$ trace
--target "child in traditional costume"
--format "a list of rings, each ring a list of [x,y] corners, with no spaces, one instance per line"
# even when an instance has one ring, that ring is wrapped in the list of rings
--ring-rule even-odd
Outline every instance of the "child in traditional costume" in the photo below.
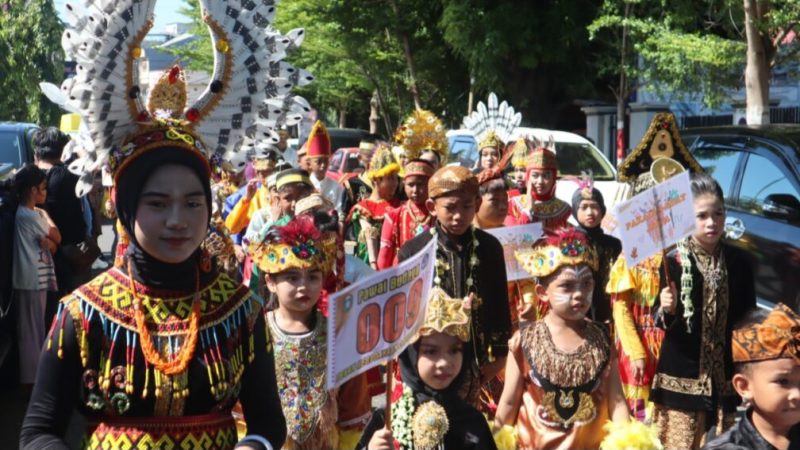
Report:
[[[629,418],[627,406],[623,397],[613,350],[607,328],[586,318],[591,302],[594,282],[591,271],[597,268],[597,256],[584,234],[573,229],[562,229],[539,240],[529,249],[516,252],[517,261],[536,279],[536,296],[550,305],[547,315],[540,321],[522,323],[509,344],[512,357],[508,358],[505,373],[505,385],[495,418],[496,426],[513,425],[516,429],[519,449],[587,449],[598,448],[606,433],[603,428],[608,419],[618,422],[627,422]]]
[[[510,315],[506,295],[506,278],[502,247],[497,239],[485,232],[473,227],[472,223],[480,201],[478,181],[468,168],[457,166],[446,166],[435,173],[428,183],[429,198],[427,202],[428,211],[436,217],[436,225],[428,232],[422,234],[407,242],[400,250],[399,260],[403,261],[418,252],[433,238],[437,243],[437,258],[434,284],[455,298],[473,297],[470,346],[473,352],[469,365],[464,387],[464,398],[469,404],[478,405],[479,388],[494,377],[503,366],[508,349],[507,343],[511,333]]]
[[[734,389],[749,404],[745,415],[730,429],[703,448],[710,450],[783,450],[796,448],[800,442],[800,378],[800,316],[784,304],[779,304],[770,312],[760,309],[753,310],[733,329],[732,346],[732,356],[736,371],[732,380]]]
[[[495,168],[499,165],[504,154],[505,144],[510,141],[511,135],[519,125],[522,117],[505,101],[499,104],[497,97],[494,93],[490,93],[486,105],[481,101],[470,115],[463,118],[462,129],[470,130],[478,143],[478,158],[474,163],[473,171],[476,175],[482,171]]]
[[[69,14],[70,27],[62,43],[68,56],[79,61],[78,74],[61,85],[65,96],[81,113],[94,147],[76,161],[73,169],[83,171],[81,180],[89,180],[104,165],[112,176],[116,213],[129,242],[118,267],[111,268],[63,298],[41,356],[36,383],[20,435],[21,449],[66,448],[65,435],[72,412],[77,408],[86,419],[82,449],[184,448],[228,450],[263,450],[280,447],[285,439],[286,427],[275,382],[275,363],[268,340],[262,300],[220,272],[199,248],[207,232],[212,207],[210,154],[252,146],[252,135],[264,140],[279,139],[258,115],[269,95],[271,125],[280,126],[285,118],[299,119],[308,102],[291,94],[285,74],[295,74],[289,84],[309,80],[310,74],[279,61],[283,54],[274,53],[274,42],[298,42],[297,36],[283,36],[268,24],[274,12],[273,5],[201,1],[202,13],[210,25],[214,67],[207,89],[189,103],[184,73],[174,66],[151,86],[146,100],[138,83],[143,42],[153,22],[154,0],[118,0],[113,4],[89,0]],[[240,440],[230,410],[239,399],[244,413],[247,436]],[[264,19],[257,25],[229,19],[247,14]],[[255,61],[274,60],[282,73],[272,73],[266,65],[250,64]],[[277,93],[268,88],[281,79],[287,89]],[[58,87],[50,85],[47,92],[59,92]]]
[[[348,235],[354,238],[356,242],[355,255],[367,263],[374,269],[379,268],[377,263],[379,253],[381,228],[386,214],[390,209],[399,207],[402,203],[395,197],[399,181],[398,174],[400,167],[396,162],[388,146],[381,144],[372,159],[368,176],[373,185],[372,193],[369,198],[361,201],[352,208],[345,222]]]
[[[433,165],[417,158],[408,162],[405,166],[405,173],[403,185],[408,200],[399,207],[388,211],[382,225],[380,247],[378,259],[378,270],[392,267],[397,264],[397,253],[405,242],[430,229],[434,219],[427,210],[426,203],[428,196],[428,181],[434,172]]]
[[[695,229],[692,235],[678,243],[677,248],[666,255],[669,278],[662,273],[660,285],[662,289],[656,305],[660,325],[664,327],[665,334],[650,396],[654,404],[654,420],[659,429],[660,437],[666,448],[695,448],[703,445],[708,432],[719,435],[733,424],[739,399],[732,387],[733,365],[731,357],[731,337],[733,324],[742,319],[749,309],[755,307],[754,271],[745,252],[722,241],[724,232],[725,210],[723,193],[718,183],[707,174],[692,174],[691,188],[694,197]]]
[[[353,449],[369,416],[370,406],[365,374],[350,380],[337,391],[329,392],[326,386],[327,322],[316,306],[323,293],[323,284],[333,270],[338,244],[336,234],[331,232],[322,233],[317,228],[312,217],[303,215],[290,220],[286,225],[272,228],[262,242],[251,244],[255,262],[266,275],[267,286],[277,300],[277,308],[265,313],[271,343],[274,350],[278,392],[288,428],[288,439],[283,449]]]
[[[504,163],[503,165],[481,171],[477,176],[480,188],[481,203],[473,222],[475,227],[484,230],[494,228],[502,227],[507,216],[509,205],[509,200],[506,183],[503,176]]]
[[[649,392],[659,357],[664,330],[655,323],[655,306],[660,290],[660,270],[663,255],[660,251],[632,268],[627,266],[625,255],[621,254],[611,268],[606,291],[610,296],[615,339],[623,390],[631,410],[638,420],[644,420],[652,415],[652,404],[648,402]],[[657,113],[654,117],[642,140],[621,164],[618,173],[619,181],[628,183],[630,195],[634,196],[669,178],[668,174],[664,173],[664,168],[669,167],[669,175],[688,170],[695,173],[703,170],[685,146],[681,138],[673,115],[668,113]]]
[[[363,435],[357,448],[370,450],[453,449],[483,449],[492,450],[497,448],[486,420],[474,407],[468,404],[458,395],[469,369],[471,348],[470,305],[467,299],[452,299],[440,288],[434,288],[427,307],[424,321],[414,342],[407,347],[399,357],[403,394],[391,407],[391,428],[387,429],[384,409],[375,412]]]
[[[305,144],[306,152],[306,162],[310,175],[310,179],[316,191],[323,195],[330,202],[335,204],[340,202],[345,190],[339,182],[327,176],[331,155],[331,143],[327,130],[321,121],[317,121],[314,125]]]
[[[514,197],[511,201],[507,225],[518,225],[541,222],[545,230],[554,230],[566,226],[571,213],[570,206],[555,196],[558,166],[555,150],[555,144],[552,138],[546,143],[535,140],[531,141],[523,140],[517,142],[514,147],[521,147],[524,145],[534,149],[528,153],[526,164],[526,172],[525,179],[527,194]],[[516,148],[513,151],[521,151]]]
[[[620,253],[622,248],[620,240],[605,233],[600,224],[607,213],[602,193],[594,187],[590,174],[581,180],[581,184],[572,197],[572,215],[578,223],[578,229],[586,234],[590,244],[594,247],[598,255],[598,269],[594,274],[595,284],[592,306],[590,312],[590,317],[595,321],[610,325],[612,319],[610,296],[606,292],[605,288],[608,282],[610,270]]]

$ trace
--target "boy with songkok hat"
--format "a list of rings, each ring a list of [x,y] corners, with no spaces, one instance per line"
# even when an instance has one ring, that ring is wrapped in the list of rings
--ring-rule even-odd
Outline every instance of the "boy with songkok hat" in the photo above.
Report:
[[[598,269],[594,272],[595,286],[590,316],[596,322],[611,323],[611,309],[610,296],[605,290],[611,268],[622,250],[621,241],[616,238],[605,233],[600,225],[606,213],[606,208],[602,194],[598,189],[594,188],[591,173],[587,173],[580,179],[578,189],[572,194],[572,216],[579,224],[577,228],[585,233],[590,243],[598,253]]]
[[[408,162],[405,166],[405,175],[403,187],[408,200],[398,208],[391,209],[386,213],[381,232],[380,249],[378,259],[378,268],[382,270],[397,264],[397,253],[405,242],[428,230],[432,224],[434,219],[427,210],[425,205],[428,198],[428,181],[435,171],[432,165],[426,161],[419,159],[415,159]]]
[[[418,252],[432,239],[437,240],[437,259],[434,286],[442,289],[450,296],[456,298],[472,298],[471,318],[473,322],[469,346],[475,350],[462,394],[467,403],[477,405],[479,388],[494,377],[505,363],[511,331],[511,322],[506,287],[506,276],[503,250],[498,240],[484,231],[471,226],[481,201],[478,181],[468,168],[457,166],[446,166],[435,173],[428,182],[429,198],[426,202],[427,210],[437,218],[430,232],[422,233],[404,244],[399,253],[398,260],[403,261]]]
[[[800,447],[800,388],[800,316],[783,304],[779,304],[769,313],[761,309],[753,309],[734,329],[732,337],[732,356],[736,373],[732,379],[733,387],[749,406],[744,416],[734,426],[704,447],[710,450],[782,450]]]
[[[343,175],[339,182],[342,186],[344,191],[340,200],[337,204],[341,204],[341,213],[345,217],[354,206],[361,201],[367,199],[371,195],[373,187],[371,181],[368,176],[368,168],[370,167],[372,159],[376,149],[378,139],[376,135],[367,135],[360,141],[358,158],[361,165],[364,169],[360,174],[347,174]]]

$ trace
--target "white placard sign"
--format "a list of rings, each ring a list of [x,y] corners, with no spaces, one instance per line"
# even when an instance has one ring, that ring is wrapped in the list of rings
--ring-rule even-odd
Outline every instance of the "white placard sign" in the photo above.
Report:
[[[515,256],[515,251],[531,247],[535,241],[542,237],[543,229],[541,222],[523,225],[488,229],[485,231],[497,238],[500,242],[503,248],[507,279],[508,281],[512,281],[529,278],[532,276],[522,268],[519,264]]]

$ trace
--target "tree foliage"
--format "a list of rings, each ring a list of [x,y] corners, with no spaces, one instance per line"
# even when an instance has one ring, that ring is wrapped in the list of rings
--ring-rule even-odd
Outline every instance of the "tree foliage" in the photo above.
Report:
[[[601,53],[596,62],[598,73],[617,76],[622,68],[636,81],[634,87],[643,87],[659,93],[700,93],[706,106],[715,107],[728,99],[728,90],[742,87],[747,47],[744,32],[743,0],[706,0],[702,1],[680,0],[604,0],[601,12],[588,28],[591,37],[614,51]],[[757,24],[767,42],[775,45],[774,55],[769,58],[770,69],[796,58],[800,45],[800,39],[787,40],[800,21],[800,0],[777,0],[770,2],[770,14]],[[631,51],[621,59],[620,50],[620,35],[623,27],[627,27],[631,44]]]
[[[40,124],[57,125],[61,112],[41,92],[37,84],[41,81],[59,82],[63,77],[64,70],[63,53],[60,42],[63,26],[54,9],[52,0],[7,0],[0,10],[0,78],[0,116],[1,120],[32,122]]]

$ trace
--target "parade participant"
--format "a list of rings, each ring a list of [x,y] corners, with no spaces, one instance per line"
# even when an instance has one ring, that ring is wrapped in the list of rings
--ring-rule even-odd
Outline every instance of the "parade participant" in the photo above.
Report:
[[[494,93],[490,93],[487,103],[479,102],[475,111],[463,119],[462,128],[470,131],[478,143],[478,158],[472,170],[477,174],[483,170],[491,169],[498,165],[503,156],[504,145],[511,140],[511,135],[521,122],[521,113],[515,113],[514,108],[504,101],[499,105],[497,97]]]
[[[528,148],[534,148],[527,156],[525,181],[527,194],[512,198],[510,203],[508,225],[518,225],[530,223],[541,222],[545,230],[552,230],[566,226],[571,213],[569,205],[555,196],[558,166],[555,150],[555,144],[551,135],[547,143],[541,142],[535,139],[530,142],[525,141]],[[518,142],[515,146],[522,144]]]
[[[404,244],[397,256],[400,262],[419,252],[432,238],[437,240],[437,254],[435,286],[440,287],[449,295],[455,298],[473,297],[471,313],[472,323],[469,347],[473,349],[464,385],[463,398],[472,405],[477,405],[480,386],[492,379],[504,365],[511,333],[511,325],[506,294],[506,275],[502,248],[498,240],[487,233],[472,226],[474,217],[480,205],[479,186],[476,178],[469,169],[459,166],[446,166],[435,173],[428,182],[429,199],[426,203],[428,211],[436,217],[435,225],[428,233],[423,233]]]
[[[14,174],[13,185],[19,200],[14,222],[12,262],[12,278],[13,296],[17,312],[17,323],[20,364],[20,382],[28,390],[35,380],[40,351],[46,335],[45,310],[48,292],[57,290],[57,285],[53,255],[61,241],[61,234],[53,221],[45,210],[37,206],[45,203],[47,195],[47,174],[35,165],[27,164]]]
[[[746,253],[722,241],[726,213],[722,190],[717,182],[706,173],[692,174],[691,188],[694,197],[695,229],[692,235],[678,243],[677,248],[666,255],[669,277],[661,276],[659,297],[655,305],[659,324],[666,330],[649,398],[654,404],[654,422],[659,428],[659,436],[666,448],[695,448],[704,444],[708,432],[719,435],[733,424],[739,400],[731,386],[733,367],[731,356],[731,342],[732,324],[742,319],[748,310],[756,306],[753,270]]]
[[[710,450],[785,450],[796,447],[800,440],[800,409],[796,406],[800,398],[800,354],[797,350],[800,346],[800,317],[785,304],[779,304],[770,312],[760,309],[751,310],[732,332],[732,355],[735,371],[732,380],[733,387],[745,402],[749,405],[745,414],[732,428],[703,448]]]
[[[281,404],[287,421],[288,438],[283,449],[353,449],[369,417],[370,399],[367,392],[365,374],[351,379],[336,391],[330,392],[326,388],[327,356],[327,321],[316,308],[322,294],[324,281],[332,271],[337,251],[337,238],[334,232],[321,233],[311,216],[303,215],[289,221],[286,225],[272,228],[261,242],[252,243],[250,250],[257,265],[266,276],[266,284],[277,301],[277,308],[265,313],[271,343],[274,349],[276,376]]]
[[[345,221],[345,225],[348,235],[352,235],[356,240],[355,256],[368,263],[370,267],[377,270],[378,266],[377,262],[379,253],[381,228],[385,215],[390,209],[399,207],[401,203],[395,196],[399,181],[397,174],[400,168],[395,161],[390,149],[386,144],[380,144],[371,162],[368,176],[374,187],[369,198],[361,201],[353,207]]]
[[[258,120],[258,107],[267,100],[268,86],[278,81],[266,67],[244,62],[265,58],[307,80],[305,72],[280,61],[283,55],[273,54],[269,42],[285,38],[268,24],[275,8],[260,3],[243,9],[240,4],[201,1],[202,15],[209,24],[214,65],[208,88],[189,104],[184,73],[176,65],[150,86],[147,99],[137,82],[144,38],[153,22],[154,0],[119,0],[112,9],[89,2],[91,15],[81,8],[69,15],[68,39],[61,40],[69,57],[80,61],[77,75],[64,83],[63,90],[79,110],[96,147],[73,164],[89,177],[96,168],[105,165],[112,173],[115,209],[129,241],[121,266],[109,269],[63,298],[42,352],[36,383],[20,435],[20,449],[67,448],[64,439],[73,410],[79,409],[86,422],[81,449],[119,448],[127,450],[152,447],[233,450],[263,450],[283,446],[286,427],[276,386],[274,357],[268,343],[262,300],[217,270],[200,248],[211,216],[210,153],[221,153],[238,142],[247,147],[246,127],[260,136],[274,133]],[[299,117],[306,102],[287,91],[269,93],[276,117]],[[239,399],[245,416],[246,434],[240,441],[230,410]],[[266,18],[259,26],[227,19],[245,13]]]
[[[344,175],[340,181],[344,190],[340,203],[341,207],[340,210],[343,216],[346,216],[356,204],[370,197],[373,189],[372,183],[368,176],[368,172],[376,147],[378,140],[376,135],[369,135],[361,139],[359,147],[359,153],[358,158],[361,165],[364,169],[362,172],[356,175]]]
[[[404,189],[408,200],[398,208],[392,209],[387,212],[382,226],[378,262],[378,269],[382,270],[397,264],[397,253],[404,243],[429,229],[434,220],[428,211],[426,205],[428,197],[428,181],[435,171],[427,161],[415,159],[408,162],[405,167]]]
[[[256,242],[262,240],[266,230],[282,219],[283,225],[294,215],[297,202],[313,193],[314,189],[309,173],[299,167],[282,171],[275,176],[275,191],[271,201],[253,215],[244,237],[245,242]]]
[[[618,422],[627,422],[630,417],[621,388],[613,350],[607,328],[586,318],[591,304],[593,288],[592,270],[597,269],[597,255],[582,232],[569,228],[558,230],[537,241],[531,248],[516,252],[516,259],[536,280],[537,297],[549,304],[547,315],[541,320],[522,324],[509,343],[512,356],[508,358],[505,371],[505,385],[495,418],[496,426],[515,425],[519,449],[545,449],[598,448],[606,433],[603,428],[608,419]]]
[[[499,163],[492,168],[482,170],[477,176],[480,188],[481,202],[480,206],[473,222],[474,227],[481,229],[488,229],[502,227],[508,214],[509,200],[506,183],[503,177],[503,171],[508,158],[506,155]]]
[[[244,181],[244,172],[247,165],[247,159],[245,154],[240,152],[229,152],[221,157],[221,161],[217,166],[217,173],[219,177],[219,181],[212,184],[212,194],[214,202],[214,207],[215,215],[221,216],[226,215],[231,211],[224,212],[225,204],[226,200],[237,192],[241,188]]]
[[[315,189],[331,202],[339,202],[344,192],[342,185],[327,176],[331,154],[331,145],[328,133],[324,125],[321,121],[317,121],[313,127],[304,146],[306,149],[306,159],[311,181]]]
[[[449,151],[448,142],[443,124],[439,118],[431,112],[426,110],[415,110],[395,132],[394,140],[404,148],[406,156],[409,160],[420,158],[429,163],[437,170],[443,165],[447,163]]]
[[[619,256],[610,271],[606,292],[610,294],[616,347],[623,390],[630,407],[637,419],[642,420],[652,416],[652,404],[648,402],[650,388],[659,356],[664,332],[655,322],[654,306],[660,290],[660,278],[659,269],[662,264],[662,253],[658,252],[634,267],[628,267],[624,255]],[[655,115],[643,138],[633,151],[623,160],[618,172],[619,181],[628,183],[630,195],[634,196],[670,177],[660,172],[657,179],[652,174],[663,171],[657,167],[671,167],[669,171],[672,175],[686,170],[702,173],[702,169],[683,143],[673,116],[668,113],[660,113]]]
[[[594,187],[591,173],[584,175],[572,197],[572,214],[578,225],[578,229],[586,234],[590,244],[594,247],[598,255],[598,268],[594,273],[595,286],[592,298],[593,300],[590,311],[590,316],[592,320],[610,325],[612,317],[610,295],[606,293],[606,286],[608,282],[610,271],[621,251],[622,246],[620,240],[605,233],[600,224],[607,213],[602,193]]]
[[[423,324],[414,341],[400,354],[399,361],[403,396],[391,406],[391,430],[386,427],[385,409],[376,411],[366,429],[357,448],[371,450],[451,449],[482,449],[493,450],[497,448],[486,420],[473,406],[466,403],[458,394],[468,375],[472,351],[470,345],[471,338],[470,305],[465,299],[452,299],[443,290],[434,288],[430,297]]]
[[[527,193],[527,189],[525,181],[526,175],[526,169],[528,153],[528,145],[524,138],[522,139],[517,139],[513,144],[509,144],[510,148],[505,151],[512,153],[511,160],[512,171],[508,176],[508,180],[510,187],[508,194],[509,199]]]
[[[246,230],[249,223],[255,213],[270,204],[270,193],[265,181],[274,172],[277,161],[277,152],[270,150],[258,155],[252,162],[257,176],[249,181],[235,194],[226,199],[226,205],[233,205],[225,218],[225,224],[231,234],[238,234]],[[237,244],[241,243],[240,238]]]

